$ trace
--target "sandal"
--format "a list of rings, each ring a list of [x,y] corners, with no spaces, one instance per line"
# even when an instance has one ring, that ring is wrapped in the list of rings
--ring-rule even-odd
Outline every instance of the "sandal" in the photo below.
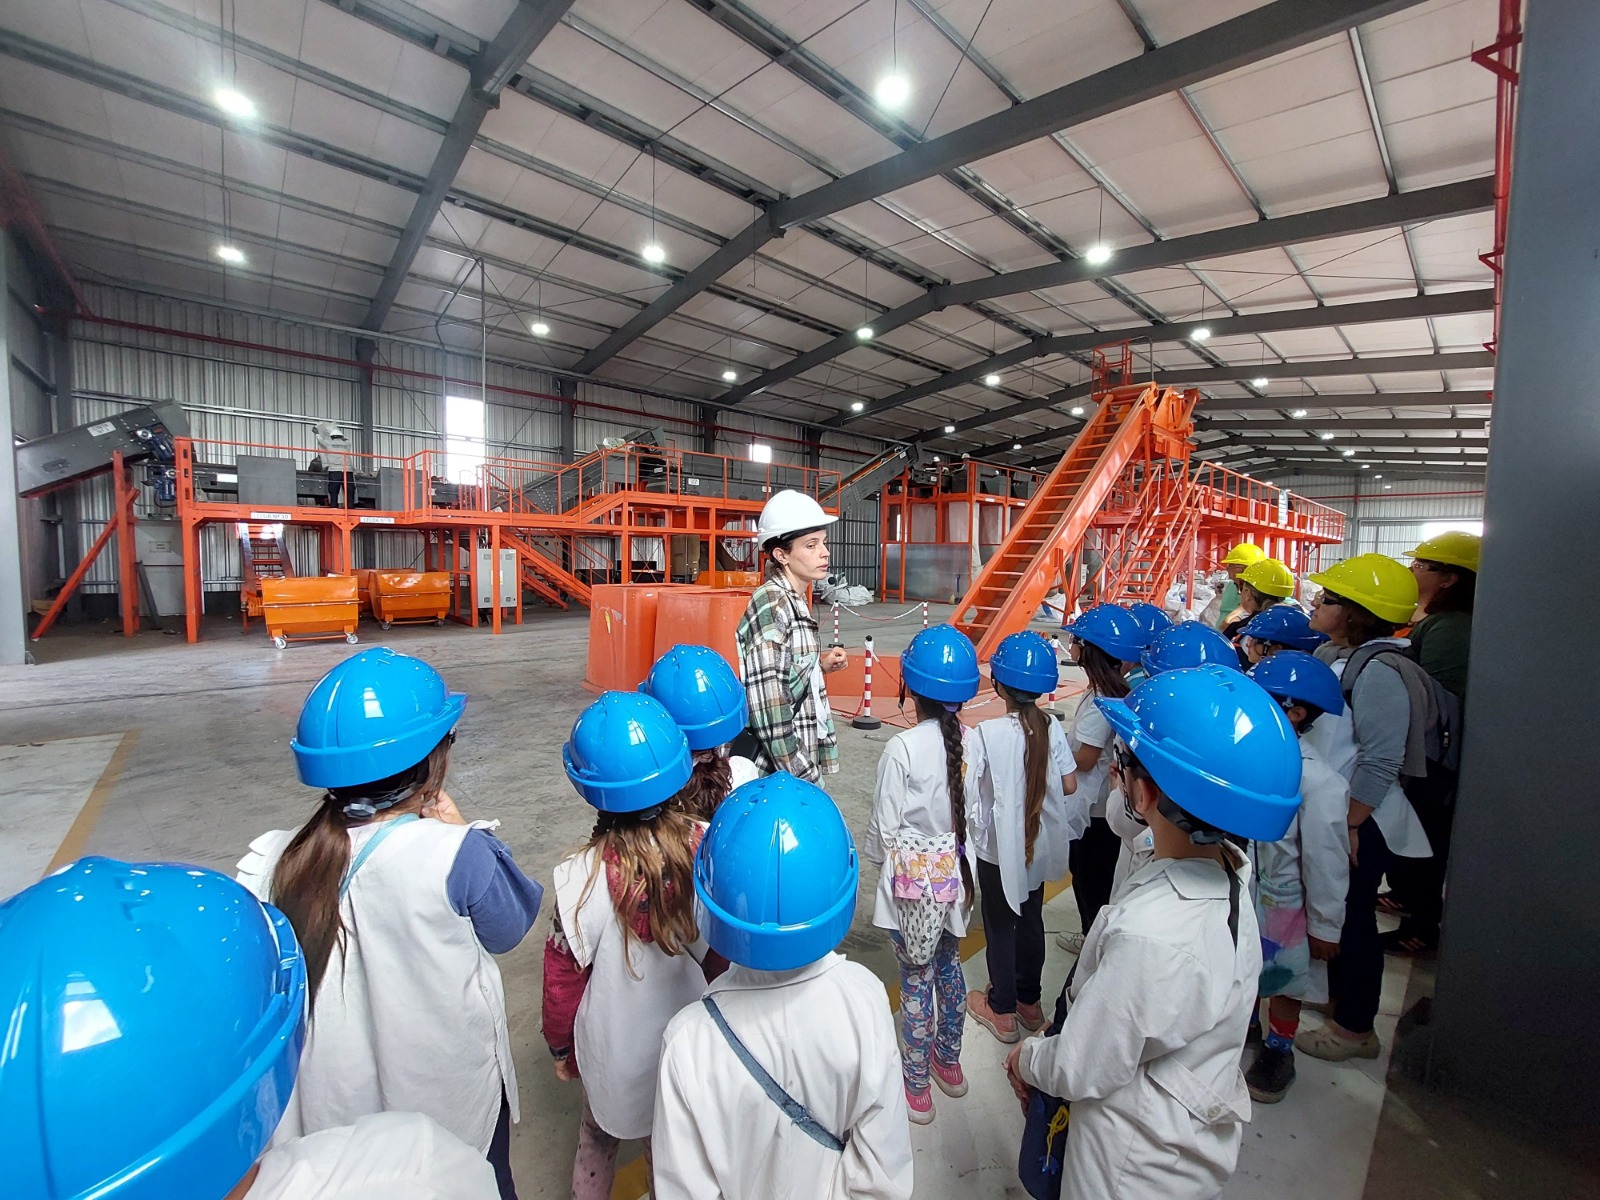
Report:
[[[1376,900],[1376,907],[1379,912],[1402,917],[1407,915],[1408,909],[1392,892],[1380,894]]]

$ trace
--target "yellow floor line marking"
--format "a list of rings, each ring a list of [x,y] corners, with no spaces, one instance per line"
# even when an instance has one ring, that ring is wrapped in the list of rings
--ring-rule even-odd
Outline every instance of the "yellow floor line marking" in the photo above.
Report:
[[[612,1200],[641,1200],[648,1188],[648,1177],[642,1155],[618,1169],[611,1195]],[[980,922],[975,922],[960,943],[961,960],[965,962],[984,950],[988,941]],[[1048,904],[1071,886],[1071,874],[1064,878],[1045,885],[1043,903]],[[900,984],[891,981],[886,987],[892,1009],[897,1009],[900,1001]]]
[[[90,835],[124,769],[139,736],[139,729],[132,729],[124,733],[121,740],[44,872],[46,876],[82,857]]]

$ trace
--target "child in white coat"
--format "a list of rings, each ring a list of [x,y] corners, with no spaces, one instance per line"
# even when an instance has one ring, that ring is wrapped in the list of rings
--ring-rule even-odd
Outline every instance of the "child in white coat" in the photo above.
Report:
[[[705,946],[696,926],[691,865],[704,828],[673,801],[692,771],[688,742],[664,707],[647,695],[608,691],[579,715],[562,755],[575,789],[600,812],[590,844],[558,865],[555,874],[557,921],[546,946],[543,985],[543,1029],[561,1079],[582,1078],[584,1098],[570,1193],[575,1200],[609,1200],[621,1140],[641,1139],[649,1164],[660,1039],[670,1017],[705,991]]]
[[[517,1118],[518,1100],[500,972],[492,956],[515,948],[537,915],[543,890],[519,871],[509,852],[484,823],[467,824],[443,788],[450,750],[465,701],[425,662],[381,648],[356,653],[322,677],[306,699],[291,746],[302,782],[326,789],[316,813],[301,829],[272,831],[256,839],[238,866],[238,881],[285,913],[304,948],[312,997],[309,1032],[293,1096],[273,1142],[351,1125],[369,1114],[390,1111],[422,1112],[490,1160],[503,1198],[516,1196],[509,1163],[510,1123]]]
[[[1326,664],[1306,652],[1285,649],[1265,658],[1248,674],[1279,701],[1301,740],[1303,803],[1284,839],[1251,843],[1258,919],[1264,962],[1259,991],[1268,1001],[1268,1026],[1263,1046],[1245,1077],[1253,1100],[1274,1104],[1283,1098],[1295,1078],[1293,1047],[1303,1002],[1324,1003],[1329,999],[1327,963],[1337,953],[1349,881],[1348,784],[1326,763],[1305,735],[1321,715],[1339,716],[1345,707],[1337,674]]]
[[[910,1200],[913,1185],[912,1158],[894,1024],[884,987],[869,970],[833,952],[853,923],[859,875],[854,845],[836,805],[822,789],[780,772],[739,788],[717,809],[695,860],[695,890],[702,907],[705,935],[712,949],[733,963],[700,1000],[676,1014],[663,1036],[654,1128],[654,1200]]]
[[[1043,920],[1044,884],[1067,875],[1069,848],[1089,824],[1089,798],[1076,794],[1075,765],[1064,731],[1037,706],[1038,697],[1056,688],[1059,667],[1052,648],[1042,636],[1030,631],[1009,635],[997,648],[989,664],[995,691],[1005,700],[1006,714],[980,723],[969,737],[967,769],[969,824],[977,864],[990,983],[987,991],[968,993],[967,1011],[1005,1044],[1019,1040],[1019,1025],[1033,1032],[1045,1026],[1040,987],[1046,947]]]
[[[969,920],[973,883],[967,853],[967,825],[964,792],[963,729],[956,712],[976,694],[980,675],[972,641],[949,625],[937,625],[919,633],[901,657],[903,696],[912,698],[919,724],[889,740],[880,758],[875,795],[863,853],[881,867],[872,924],[888,931],[900,968],[905,1090],[910,1119],[923,1124],[934,1119],[930,1080],[954,1098],[965,1094],[968,1086],[959,1063],[967,995],[958,947]]]
[[[1250,1103],[1239,1064],[1261,965],[1260,943],[1248,895],[1249,865],[1225,840],[1227,835],[1271,841],[1283,836],[1299,804],[1301,757],[1294,732],[1274,699],[1236,670],[1206,666],[1169,671],[1140,685],[1125,701],[1101,700],[1099,706],[1116,731],[1115,768],[1126,803],[1152,830],[1157,856],[1129,878],[1121,896],[1101,912],[1085,941],[1058,1035],[1026,1041],[1007,1058],[1007,1072],[1026,1110],[1032,1088],[1071,1103],[1061,1194],[1070,1200],[1103,1200],[1107,1197],[1211,1200],[1222,1191],[1235,1166]]]

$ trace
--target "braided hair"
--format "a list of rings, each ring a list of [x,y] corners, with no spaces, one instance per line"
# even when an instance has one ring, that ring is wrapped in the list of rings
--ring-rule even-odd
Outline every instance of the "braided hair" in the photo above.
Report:
[[[963,882],[964,898],[970,902],[975,887],[969,862],[965,852],[967,837],[967,821],[964,788],[964,760],[963,729],[956,711],[941,703],[911,692],[918,720],[936,720],[939,724],[945,750],[948,790],[951,808],[951,821],[957,844],[957,855]],[[902,704],[908,694],[902,682]]]

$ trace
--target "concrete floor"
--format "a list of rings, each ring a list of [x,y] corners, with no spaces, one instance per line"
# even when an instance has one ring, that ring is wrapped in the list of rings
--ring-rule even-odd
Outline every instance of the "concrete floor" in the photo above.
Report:
[[[300,704],[313,681],[351,651],[343,643],[313,643],[275,652],[260,633],[241,639],[235,622],[215,620],[196,647],[154,633],[125,641],[102,626],[61,629],[35,648],[38,666],[0,669],[6,707],[0,718],[0,777],[5,780],[7,836],[0,843],[0,896],[38,878],[52,862],[87,853],[193,862],[230,872],[254,835],[303,822],[315,797],[297,782],[288,746]],[[567,785],[558,752],[575,716],[593,697],[581,687],[587,647],[587,613],[539,614],[495,639],[487,630],[362,627],[363,645],[385,644],[427,659],[470,698],[452,761],[449,789],[467,816],[494,818],[525,872],[547,883],[558,860],[586,839],[593,813]],[[1385,1061],[1331,1066],[1300,1057],[1300,1080],[1286,1104],[1257,1107],[1228,1200],[1296,1195],[1331,1200],[1418,1193],[1373,1183],[1416,1176],[1373,1160],[1374,1142],[1392,1158],[1432,1145],[1438,1196],[1516,1195],[1497,1180],[1521,1178],[1547,1158],[1501,1128],[1493,1153],[1475,1139],[1473,1120],[1451,1113],[1430,1124],[1415,1101],[1386,1102]],[[962,1102],[942,1099],[934,1125],[914,1129],[919,1196],[1020,1197],[1014,1169],[1020,1118],[998,1067],[1004,1052],[980,1026],[969,1023],[963,1061],[974,1086]],[[514,1133],[512,1158],[524,1200],[566,1196],[579,1106],[578,1089],[555,1081],[539,1030],[540,956],[549,917],[545,914],[521,947],[501,959],[522,1096],[523,1120]],[[858,835],[866,826],[877,757],[894,727],[865,733],[839,721],[843,772],[828,787]],[[842,618],[843,641],[854,647],[870,632],[883,653],[898,653],[921,626],[920,613],[884,622],[906,606],[885,605]],[[864,873],[855,924],[841,949],[890,982],[898,980],[885,937],[868,924],[874,872]],[[1391,961],[1379,1026],[1386,1050],[1407,989],[1408,964]],[[1458,1162],[1431,1133],[1476,1144],[1469,1177],[1444,1187],[1444,1175]],[[1079,923],[1069,890],[1046,905],[1049,929],[1075,929]],[[1053,997],[1071,963],[1051,942],[1045,989]],[[967,943],[970,985],[986,982],[980,932]],[[1558,1171],[1543,1195],[1596,1194]],[[638,1162],[620,1178],[616,1196],[637,1197],[644,1191]],[[874,711],[886,717],[894,707],[880,696]]]

